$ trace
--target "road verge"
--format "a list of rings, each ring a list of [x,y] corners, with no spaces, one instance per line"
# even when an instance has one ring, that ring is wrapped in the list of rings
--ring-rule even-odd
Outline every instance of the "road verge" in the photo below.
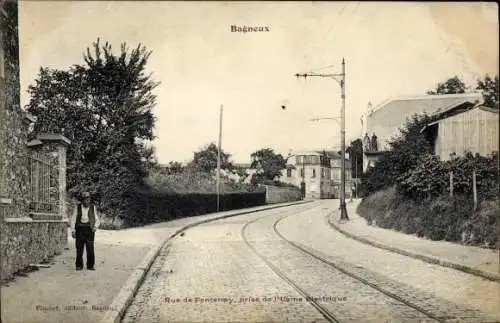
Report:
[[[366,244],[382,249],[417,259],[421,260],[428,263],[454,269],[486,279],[497,282],[500,281],[500,275],[488,272],[472,267],[456,263],[422,254],[383,244],[351,233],[343,229],[333,220],[334,214],[339,212],[335,211],[328,216],[328,222],[331,227],[347,237],[360,242]]]

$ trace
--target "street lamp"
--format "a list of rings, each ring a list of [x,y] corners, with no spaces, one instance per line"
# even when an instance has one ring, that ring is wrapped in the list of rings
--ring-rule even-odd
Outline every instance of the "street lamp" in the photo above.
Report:
[[[342,72],[338,74],[321,74],[313,73],[295,74],[296,77],[302,77],[306,78],[311,76],[320,77],[332,78],[338,82],[341,88],[341,97],[342,101],[341,112],[341,155],[342,153],[341,162],[341,186],[340,209],[341,214],[340,219],[343,220],[349,220],[347,213],[345,199],[345,75],[346,77],[345,68],[345,61],[346,60],[342,59]]]

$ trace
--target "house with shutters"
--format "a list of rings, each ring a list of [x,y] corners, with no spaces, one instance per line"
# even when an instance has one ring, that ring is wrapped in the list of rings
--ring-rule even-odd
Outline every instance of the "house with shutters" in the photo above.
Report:
[[[305,199],[320,199],[337,198],[340,196],[341,182],[341,155],[333,151],[308,150],[302,151],[291,152],[287,159],[286,167],[282,172],[281,181],[287,183],[295,185],[302,188]],[[351,171],[351,161],[346,157],[345,167],[346,171],[346,196],[349,197],[351,193],[352,180]]]

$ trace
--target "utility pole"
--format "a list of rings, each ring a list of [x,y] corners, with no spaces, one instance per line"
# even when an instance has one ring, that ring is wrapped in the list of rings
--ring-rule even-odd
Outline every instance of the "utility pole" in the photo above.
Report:
[[[219,131],[218,147],[217,164],[217,193],[217,212],[219,212],[220,208],[220,178],[221,158],[221,150],[222,130],[222,123],[223,109],[223,105],[221,105],[220,110]]]
[[[357,159],[357,155],[355,155],[355,175],[356,179],[355,184],[355,199],[359,198],[358,197],[358,176]]]
[[[340,219],[343,220],[349,220],[346,208],[345,195],[345,75],[345,61],[343,57],[342,62],[342,72],[339,74],[325,74],[311,73],[295,74],[296,77],[317,77],[332,78],[336,80],[339,84],[341,88],[341,97],[342,101],[341,110],[341,179],[340,210],[341,214]]]
[[[351,165],[350,169],[351,173],[350,179],[351,178],[349,190],[350,192],[350,197],[349,202],[351,203],[353,200],[353,182],[354,184],[353,178],[352,157],[352,152],[350,149],[349,154],[349,161]],[[354,157],[355,159],[355,156]]]

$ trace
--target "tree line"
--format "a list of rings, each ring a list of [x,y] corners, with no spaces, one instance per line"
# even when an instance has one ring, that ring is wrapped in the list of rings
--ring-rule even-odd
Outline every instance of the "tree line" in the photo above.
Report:
[[[73,65],[66,69],[41,68],[34,82],[28,89],[30,100],[26,107],[28,112],[37,116],[38,120],[29,136],[34,139],[38,133],[60,133],[71,140],[67,157],[67,184],[69,193],[77,199],[83,191],[89,191],[98,201],[103,212],[114,217],[126,216],[130,192],[147,187],[146,180],[151,171],[161,168],[156,159],[154,148],[150,143],[154,138],[153,131],[156,119],[152,111],[156,106],[155,89],[159,84],[145,68],[152,52],[140,44],[131,49],[124,42],[116,53],[108,42],[103,43],[98,40],[85,49],[82,63]],[[287,159],[270,148],[262,148],[251,154],[251,168],[259,170],[253,175],[251,184],[278,181]],[[195,153],[192,160],[186,166],[174,161],[162,169],[168,174],[201,173],[211,177],[217,165],[217,147],[213,142]],[[477,82],[476,88],[483,90],[486,105],[498,108],[498,77],[486,76]],[[468,88],[457,76],[437,85],[429,94],[464,93]],[[362,148],[361,139],[355,139],[347,149],[353,163],[352,168],[362,173]],[[229,152],[221,151],[221,168],[245,177],[245,170],[232,164]]]
[[[83,192],[88,191],[93,195],[103,212],[113,218],[129,216],[128,212],[134,191],[148,189],[147,179],[151,172],[157,171],[160,167],[156,159],[154,147],[150,143],[154,138],[153,131],[156,119],[152,111],[156,106],[156,97],[153,91],[159,84],[146,69],[148,60],[152,52],[140,44],[136,47],[130,49],[124,42],[116,53],[110,44],[98,39],[85,49],[82,63],[73,65],[66,69],[57,69],[41,67],[35,81],[27,88],[31,99],[25,108],[30,113],[37,116],[37,121],[29,135],[31,140],[41,133],[59,133],[71,140],[67,156],[67,189],[72,197],[79,198]],[[202,149],[194,153],[194,158],[188,165],[184,166],[177,162],[171,162],[165,170],[170,174],[178,174],[188,170],[190,174],[203,174],[195,176],[199,181],[210,177],[217,165],[217,146],[212,143]],[[273,180],[280,177],[280,169],[284,167],[285,159],[271,149],[265,148],[252,154],[252,167],[259,165],[263,170],[252,184],[268,179]],[[233,167],[228,153],[221,151],[221,168],[244,175],[244,170]]]

